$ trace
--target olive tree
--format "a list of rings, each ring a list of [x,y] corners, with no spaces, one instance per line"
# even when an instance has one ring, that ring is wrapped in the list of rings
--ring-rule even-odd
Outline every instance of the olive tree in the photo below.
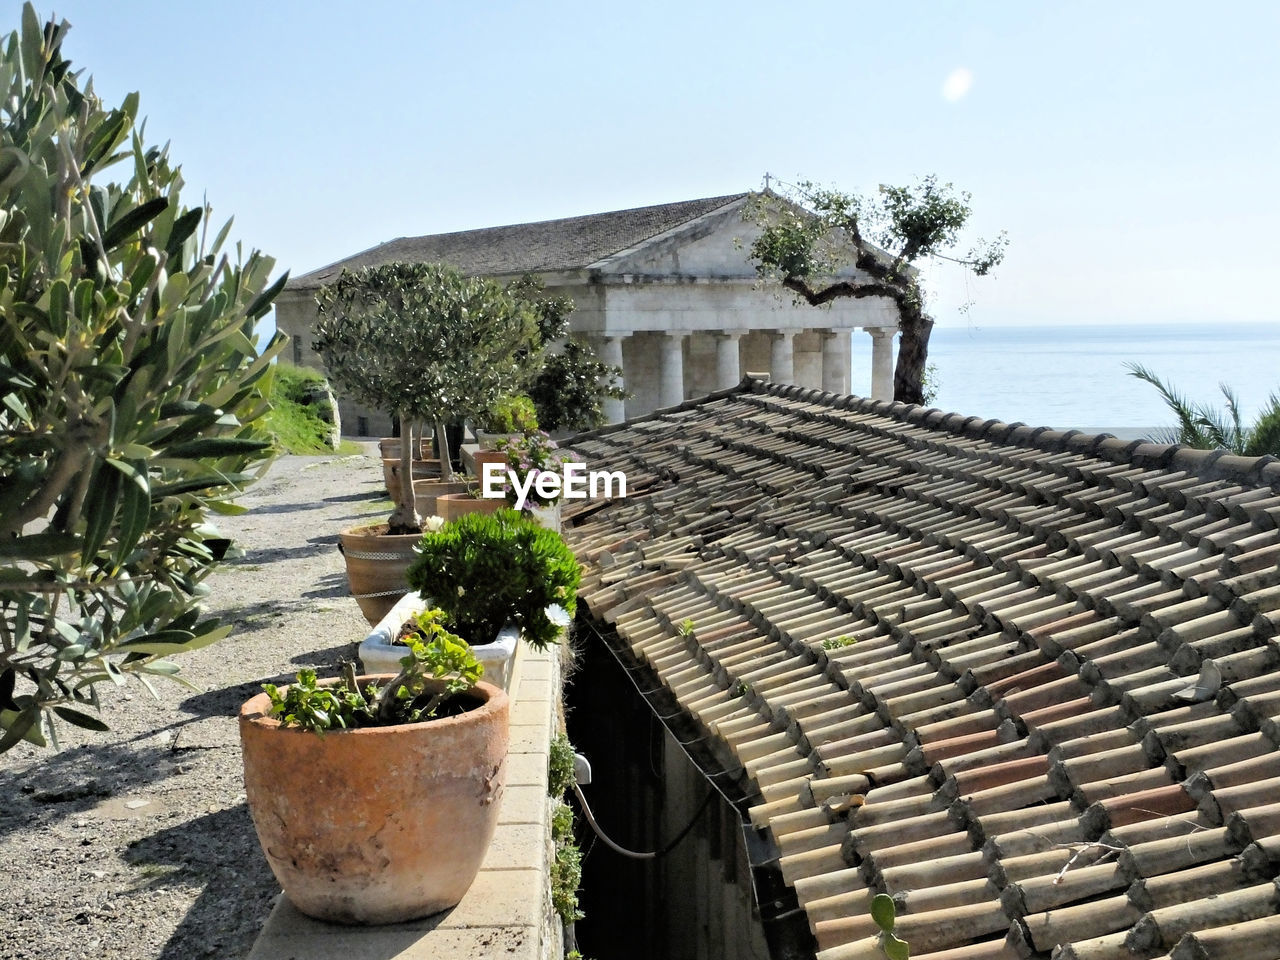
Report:
[[[966,254],[957,254],[960,235],[970,217],[969,196],[930,176],[909,187],[880,186],[877,195],[864,197],[805,182],[758,194],[744,215],[762,228],[748,249],[761,277],[777,280],[805,303],[819,307],[841,298],[883,297],[895,304],[901,337],[894,381],[894,400],[922,404],[932,319],[927,315],[916,265],[931,258],[954,262],[983,277],[1002,261],[1006,244],[1004,233],[992,242],[976,241]]]
[[[347,394],[372,407],[393,411],[401,423],[401,500],[388,522],[390,534],[416,533],[422,529],[413,496],[411,425],[418,420],[434,424],[445,480],[452,477],[444,423],[447,417],[479,417],[499,397],[516,391],[527,379],[530,365],[539,362],[537,320],[529,305],[489,279],[468,278],[444,265],[397,262],[353,271],[344,270],[336,281],[321,288],[316,295],[319,315],[314,327],[314,346],[332,379]]]
[[[266,464],[271,442],[263,427],[272,359],[282,339],[260,350],[253,331],[285,279],[267,286],[274,262],[256,252],[232,259],[222,251],[229,225],[208,236],[209,208],[181,203],[182,177],[165,150],[146,146],[136,126],[138,95],[109,110],[61,54],[68,23],[41,23],[29,4],[0,56],[0,380],[0,752],[24,739],[42,745],[57,738],[54,717],[100,731],[97,684],[175,675],[177,667],[165,658],[208,645],[230,630],[200,613],[203,581],[228,545],[207,522],[209,512],[236,512],[232,499]]]

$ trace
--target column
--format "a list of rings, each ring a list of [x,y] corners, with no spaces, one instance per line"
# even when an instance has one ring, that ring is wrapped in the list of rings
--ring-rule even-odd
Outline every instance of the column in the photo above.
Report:
[[[795,382],[794,356],[794,342],[795,332],[779,330],[772,333],[771,338],[770,365],[770,376],[772,382],[790,384]]]
[[[871,335],[873,341],[872,358],[872,400],[892,400],[894,395],[893,339],[897,331],[891,326],[880,328],[865,328],[867,333]]]
[[[597,338],[596,344],[597,356],[600,361],[612,367],[622,368],[624,372],[615,385],[625,389],[626,381],[623,347],[623,337],[616,335],[602,335]],[[602,408],[606,423],[620,423],[626,419],[624,400],[608,397],[603,400]]]
[[[660,334],[660,384],[659,407],[675,406],[684,400],[683,346],[686,334],[682,332]]]
[[[715,333],[716,341],[717,389],[727,389],[738,385],[742,378],[740,368],[740,347],[741,331]]]
[[[822,390],[833,393],[841,393],[846,391],[846,378],[842,372],[842,365],[847,365],[847,355],[842,348],[841,340],[842,334],[847,344],[849,332],[836,330],[820,331],[822,358]]]

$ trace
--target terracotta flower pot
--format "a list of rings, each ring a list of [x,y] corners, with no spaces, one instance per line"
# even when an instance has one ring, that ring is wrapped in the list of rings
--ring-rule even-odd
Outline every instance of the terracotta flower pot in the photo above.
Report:
[[[247,801],[264,852],[287,897],[303,913],[322,920],[348,924],[396,923],[432,914],[456,905],[474,880],[496,827],[506,770],[509,702],[503,690],[481,681],[472,692],[480,705],[459,715],[422,723],[327,732],[323,736],[296,728],[283,728],[271,717],[267,694],[258,694],[243,705],[239,717]]]
[[[399,505],[400,490],[398,480],[400,468],[400,460],[383,458],[384,484],[389,495],[393,502]],[[422,459],[412,461],[412,475],[414,480],[438,479],[442,473],[439,461],[435,459]]]
[[[524,435],[520,433],[491,433],[478,429],[475,431],[476,441],[482,451],[490,451],[495,450],[498,442],[502,440],[512,441],[521,439]]]
[[[415,480],[413,485],[417,510],[422,517],[430,516],[436,513],[436,498],[444,494],[455,493],[464,493],[469,489],[469,485],[463,480],[445,481],[437,479]]]
[[[485,513],[490,514],[508,505],[506,499],[475,497],[465,492],[443,494],[436,497],[434,513],[447,521],[456,519],[466,513]]]
[[[410,590],[404,575],[416,555],[413,548],[421,538],[420,534],[391,535],[386,533],[387,526],[384,522],[350,529],[339,534],[340,547],[345,559],[350,590],[370,624],[379,622],[401,597]]]
[[[498,475],[505,477],[508,461],[506,453],[501,451],[478,450],[472,453],[472,467],[475,477],[482,482],[484,477],[484,464],[489,463],[494,463],[502,467],[502,472]]]
[[[381,455],[384,459],[399,459],[401,454],[401,438],[397,437],[380,438],[379,443]],[[415,459],[429,459],[433,456],[432,451],[432,441],[430,437],[420,439],[418,449],[415,453]]]

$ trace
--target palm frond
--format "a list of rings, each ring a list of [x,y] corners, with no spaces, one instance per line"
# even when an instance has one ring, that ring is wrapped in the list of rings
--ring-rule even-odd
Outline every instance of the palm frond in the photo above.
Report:
[[[1273,392],[1268,398],[1267,404],[1259,415],[1252,428],[1244,450],[1245,455],[1250,456],[1270,455],[1280,457],[1280,397]]]
[[[1242,454],[1247,440],[1247,432],[1243,425],[1237,396],[1233,389],[1223,381],[1219,387],[1224,396],[1231,429],[1227,438],[1229,442],[1224,445],[1235,454]]]
[[[1208,449],[1216,446],[1202,426],[1203,412],[1171,384],[1167,384],[1153,371],[1139,363],[1126,363],[1125,366],[1130,375],[1151,385],[1158,391],[1177,420],[1177,426],[1167,431],[1165,435],[1176,439],[1159,442],[1173,442],[1200,449]]]
[[[1171,427],[1154,428],[1144,439],[1148,442],[1159,444],[1164,444],[1173,445],[1183,443],[1182,437],[1183,433],[1179,428]]]
[[[1209,441],[1211,447],[1224,449],[1237,454],[1243,451],[1243,435],[1239,412],[1239,406],[1235,395],[1227,385],[1221,383],[1220,387],[1226,399],[1226,412],[1205,404],[1195,406],[1196,421]]]
[[[1280,455],[1280,394],[1272,393],[1266,405],[1252,425],[1245,427],[1238,396],[1231,386],[1222,381],[1219,386],[1225,401],[1225,410],[1206,404],[1195,404],[1148,368],[1138,363],[1125,363],[1129,374],[1155,387],[1177,419],[1176,426],[1155,431],[1150,438],[1155,442],[1178,443],[1200,449],[1220,448],[1244,456]]]

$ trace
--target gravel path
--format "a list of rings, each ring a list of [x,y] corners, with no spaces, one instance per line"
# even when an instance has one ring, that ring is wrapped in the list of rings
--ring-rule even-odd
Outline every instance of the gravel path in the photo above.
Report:
[[[179,659],[184,677],[204,692],[197,694],[175,683],[159,685],[160,702],[134,682],[119,692],[102,689],[107,734],[91,734],[62,724],[63,749],[59,754],[22,744],[0,758],[0,899],[5,915],[0,940],[0,960],[244,958],[279,891],[258,846],[244,798],[235,711],[264,681],[289,679],[303,665],[331,673],[368,629],[347,587],[336,534],[366,515],[376,519],[384,502],[379,461],[364,455],[344,458],[284,457],[239,501],[251,510],[242,516],[217,518],[217,525],[246,552],[211,576],[206,610],[236,624],[233,633],[218,644]]]

